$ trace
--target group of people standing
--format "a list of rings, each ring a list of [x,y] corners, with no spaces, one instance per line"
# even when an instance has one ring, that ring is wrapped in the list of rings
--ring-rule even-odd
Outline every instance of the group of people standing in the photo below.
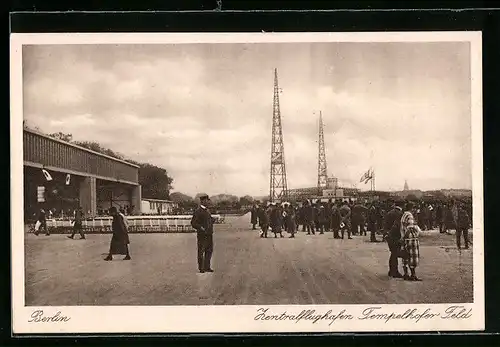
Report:
[[[348,239],[352,239],[352,235],[367,235],[367,228],[370,232],[370,237],[372,242],[376,242],[376,231],[382,227],[382,216],[378,207],[375,203],[367,205],[360,203],[356,203],[330,199],[326,204],[318,200],[314,203],[306,199],[300,206],[289,203],[278,204],[273,202],[254,206],[251,211],[251,223],[255,231],[257,224],[261,229],[261,237],[267,238],[268,230],[273,232],[276,238],[278,234],[283,237],[282,230],[291,233],[290,238],[294,238],[298,229],[302,226],[302,230],[308,235],[323,234],[332,230],[335,238],[340,238],[344,239],[346,232]]]
[[[419,239],[421,230],[431,229],[438,226],[440,233],[445,233],[449,229],[456,229],[456,245],[460,251],[463,237],[465,249],[469,249],[470,240],[467,233],[472,224],[471,211],[472,205],[464,201],[452,200],[446,203],[440,202],[427,204],[423,202],[404,201],[400,202],[389,200],[382,202],[355,203],[351,201],[334,201],[330,200],[325,204],[319,200],[314,203],[306,200],[300,206],[289,203],[278,204],[274,203],[255,205],[251,211],[251,224],[255,231],[257,224],[261,229],[260,237],[267,238],[268,229],[274,233],[275,238],[279,235],[283,237],[282,231],[286,231],[291,234],[290,238],[295,237],[298,226],[302,225],[302,230],[309,235],[317,233],[322,234],[329,231],[333,232],[334,238],[344,238],[346,232],[349,240],[354,235],[367,235],[367,229],[370,233],[370,241],[378,242],[376,236],[377,232],[383,234],[383,239],[388,243],[390,254],[388,275],[392,278],[401,278],[411,281],[420,281],[416,274],[416,270],[420,259],[420,243]],[[403,275],[399,271],[399,259],[403,261]]]
[[[385,232],[390,252],[389,265],[389,271],[388,275],[393,278],[401,278],[412,281],[420,281],[416,274],[416,267],[418,266],[420,255],[420,245],[419,238],[421,230],[417,217],[421,210],[421,206],[417,205],[412,202],[405,203],[393,203],[392,209],[387,214],[385,221]],[[461,249],[461,239],[463,236],[465,243],[465,249],[469,249],[469,243],[468,230],[472,225],[471,217],[467,203],[451,200],[448,205],[451,220],[446,222],[446,226],[456,229],[456,243],[459,250]],[[403,260],[403,275],[399,271],[398,258]],[[441,227],[439,232],[443,233]],[[407,273],[409,269],[411,274]]]

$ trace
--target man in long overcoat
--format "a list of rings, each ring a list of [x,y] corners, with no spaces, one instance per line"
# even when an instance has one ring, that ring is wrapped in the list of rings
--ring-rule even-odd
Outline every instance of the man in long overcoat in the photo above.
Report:
[[[341,230],[341,238],[344,239],[344,236],[346,230],[348,234],[348,239],[352,239],[351,234],[352,229],[351,224],[351,209],[348,204],[348,203],[344,201],[341,206],[339,210],[339,211],[341,218],[341,222],[340,226]]]
[[[311,202],[307,201],[304,201],[304,214],[303,216],[304,220],[305,230],[307,233],[307,235],[313,234],[314,235],[315,234],[314,223],[314,209]]]
[[[403,276],[399,271],[398,257],[401,252],[401,234],[400,232],[401,218],[403,214],[402,208],[394,204],[392,210],[386,214],[385,223],[385,231],[386,239],[390,252],[389,265],[389,269],[388,276],[396,278],[402,278]]]
[[[251,213],[251,218],[252,230],[256,230],[256,226],[258,222],[258,210],[256,205],[255,204],[252,208]]]
[[[279,206],[278,207],[274,201],[271,206],[270,223],[269,223],[271,230],[274,234],[275,238],[277,238],[277,234],[279,233],[281,238],[282,236],[283,238],[282,231],[283,218],[282,214],[281,209]]]
[[[341,216],[339,211],[338,202],[337,202],[332,206],[331,211],[330,228],[332,229],[334,238],[336,239],[340,238],[339,232],[340,230]]]
[[[125,216],[117,211],[116,207],[111,207],[109,210],[110,215],[113,217],[112,224],[112,230],[113,234],[110,245],[109,254],[104,260],[108,261],[112,261],[112,256],[118,254],[126,256],[123,260],[129,260],[131,259],[128,246],[130,242],[129,240],[127,223],[125,219]]]

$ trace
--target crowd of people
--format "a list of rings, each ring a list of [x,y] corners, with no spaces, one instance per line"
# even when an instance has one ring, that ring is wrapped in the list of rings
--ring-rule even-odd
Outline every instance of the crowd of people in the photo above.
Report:
[[[320,200],[314,202],[306,200],[299,204],[269,202],[265,204],[256,204],[251,211],[251,223],[254,230],[260,228],[260,238],[267,238],[269,231],[273,233],[275,238],[283,237],[283,232],[288,232],[293,239],[300,228],[309,235],[322,234],[326,232],[333,232],[334,238],[344,239],[346,233],[349,240],[354,235],[367,236],[367,230],[370,234],[370,242],[378,242],[377,233],[382,235],[382,241],[387,241],[391,255],[389,261],[389,276],[395,278],[401,278],[412,281],[420,281],[415,272],[419,261],[419,235],[422,230],[438,229],[440,233],[449,233],[450,229],[455,229],[457,249],[461,249],[462,245],[461,240],[464,239],[464,249],[468,249],[470,242],[467,232],[472,225],[472,200],[426,201],[396,201],[392,200],[364,202],[343,201],[330,199],[326,204]],[[403,261],[403,275],[398,271],[398,261],[401,257]]]

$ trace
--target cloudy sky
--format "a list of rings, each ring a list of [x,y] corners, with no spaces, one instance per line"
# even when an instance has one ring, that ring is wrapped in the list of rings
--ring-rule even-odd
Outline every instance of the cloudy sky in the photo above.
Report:
[[[470,63],[468,43],[297,43],[272,44],[109,45],[66,45],[24,46],[23,53],[24,115],[27,123],[45,132],[72,133],[74,140],[96,141],[137,161],[148,162],[165,168],[174,179],[174,190],[193,195],[201,191],[211,194],[264,195],[269,193],[269,181],[274,68],[278,69],[288,187],[293,188],[315,186],[317,179],[318,124],[317,111],[323,112],[328,173],[337,177],[343,185],[367,189],[369,185],[357,183],[362,174],[371,166],[375,168],[377,190],[401,190],[405,180],[414,189],[471,188],[470,95]]]

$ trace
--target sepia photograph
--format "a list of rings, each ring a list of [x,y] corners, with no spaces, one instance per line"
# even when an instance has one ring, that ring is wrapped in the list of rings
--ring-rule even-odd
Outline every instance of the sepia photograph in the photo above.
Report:
[[[467,330],[484,328],[483,230],[481,95],[481,34],[476,32],[423,33],[174,34],[15,35],[11,38],[12,170],[19,173],[12,184],[12,230],[14,325],[21,332],[141,332],[404,331]],[[125,316],[144,316],[143,322],[108,322],[110,315]]]

